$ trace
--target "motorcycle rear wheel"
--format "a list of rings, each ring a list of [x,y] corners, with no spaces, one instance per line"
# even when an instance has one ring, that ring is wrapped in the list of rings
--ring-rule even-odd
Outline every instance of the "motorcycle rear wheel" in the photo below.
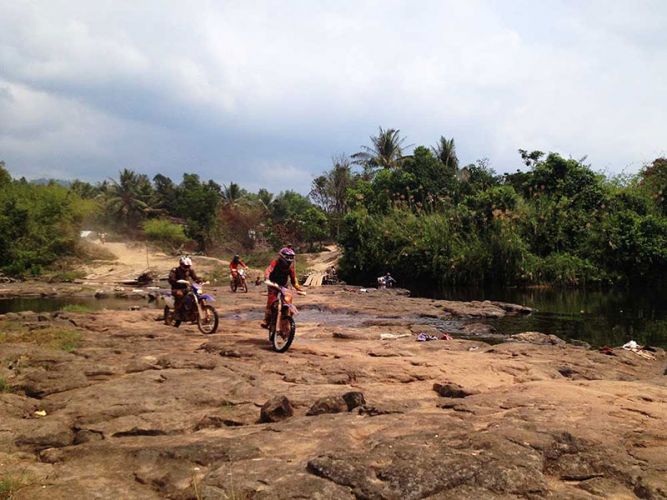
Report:
[[[214,307],[210,305],[206,304],[201,306],[204,316],[198,316],[197,320],[197,324],[200,331],[205,334],[212,334],[216,332],[219,324],[219,319],[218,314]]]

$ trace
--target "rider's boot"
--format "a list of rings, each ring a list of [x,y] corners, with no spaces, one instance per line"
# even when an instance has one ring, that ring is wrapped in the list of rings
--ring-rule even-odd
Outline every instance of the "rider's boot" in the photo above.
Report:
[[[271,318],[271,312],[270,307],[267,306],[265,310],[265,315],[264,320],[261,324],[260,326],[265,329],[268,329]]]

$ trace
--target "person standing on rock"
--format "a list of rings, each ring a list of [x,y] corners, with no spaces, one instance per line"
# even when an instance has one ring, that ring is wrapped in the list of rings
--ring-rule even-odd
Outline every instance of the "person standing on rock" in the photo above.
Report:
[[[168,280],[172,288],[172,295],[174,298],[174,310],[177,318],[182,317],[182,310],[184,299],[188,286],[184,283],[179,283],[179,281],[184,280],[190,282],[194,281],[200,284],[201,280],[192,267],[192,260],[186,256],[182,256],[179,260],[179,266],[175,267],[170,271]]]
[[[268,280],[282,287],[287,287],[288,279],[297,291],[301,291],[301,287],[296,279],[295,268],[295,253],[293,249],[288,247],[284,247],[280,251],[277,259],[272,261],[265,271],[265,280]],[[268,287],[268,294],[264,320],[261,324],[261,328],[268,328],[271,318],[271,307],[278,298],[278,291],[273,287]]]

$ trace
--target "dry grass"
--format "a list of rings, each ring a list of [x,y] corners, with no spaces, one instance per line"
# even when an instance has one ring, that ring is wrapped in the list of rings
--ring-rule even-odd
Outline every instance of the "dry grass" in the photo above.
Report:
[[[0,500],[11,500],[18,491],[25,486],[30,485],[28,479],[26,475],[16,476],[18,475],[9,475],[0,477]]]
[[[39,346],[71,352],[80,346],[82,337],[81,332],[74,329],[62,328],[48,324],[25,324],[12,321],[2,321],[0,324],[0,344],[5,343],[29,343],[39,345]]]

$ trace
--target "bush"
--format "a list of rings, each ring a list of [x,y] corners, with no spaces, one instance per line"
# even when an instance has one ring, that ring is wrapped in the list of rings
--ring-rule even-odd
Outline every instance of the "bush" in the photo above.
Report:
[[[583,285],[587,283],[603,281],[604,277],[604,273],[587,260],[565,253],[563,254],[553,254],[538,260],[535,267],[535,274],[536,280],[554,284],[569,285]]]
[[[18,181],[4,182],[0,187],[0,271],[13,275],[39,275],[44,269],[61,257],[74,255],[79,241],[79,233],[82,219],[90,208],[89,204],[85,203],[75,194],[56,184],[35,185],[22,180]]]
[[[166,247],[170,250],[175,250],[189,240],[185,234],[183,226],[179,224],[176,224],[164,219],[152,219],[144,222],[143,226],[146,237],[150,240],[156,242],[162,246]]]

